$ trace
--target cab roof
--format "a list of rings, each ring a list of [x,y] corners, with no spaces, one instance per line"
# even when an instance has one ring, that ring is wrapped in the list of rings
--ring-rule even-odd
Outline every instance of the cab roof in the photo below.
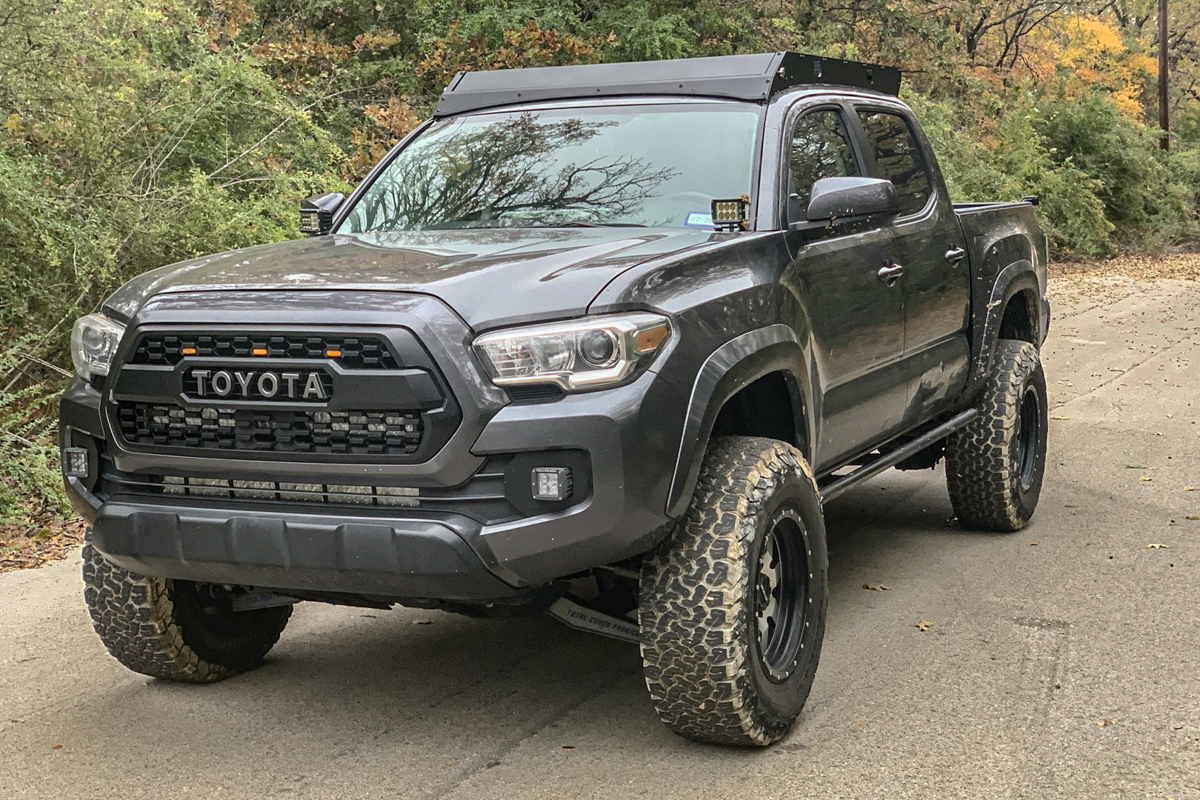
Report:
[[[647,95],[711,97],[760,102],[794,87],[804,85],[848,86],[898,96],[901,74],[896,68],[783,51],[768,53],[654,61],[466,72],[458,72],[443,92],[433,116],[440,118],[506,105],[541,101]]]

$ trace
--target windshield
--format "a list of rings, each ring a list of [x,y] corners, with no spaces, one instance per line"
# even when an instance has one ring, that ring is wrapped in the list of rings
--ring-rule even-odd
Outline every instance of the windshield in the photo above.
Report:
[[[648,105],[541,110],[470,115],[436,122],[399,153],[353,207],[338,232],[355,233],[432,229],[614,225],[711,228],[711,200],[736,197],[751,191],[753,157],[759,113],[755,108],[713,101],[670,106]]]

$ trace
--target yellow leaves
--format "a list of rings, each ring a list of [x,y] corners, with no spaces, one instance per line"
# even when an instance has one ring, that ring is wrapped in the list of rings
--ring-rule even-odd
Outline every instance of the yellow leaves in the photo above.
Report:
[[[1078,16],[1070,18],[1066,27],[1070,42],[1063,57],[1078,60],[1084,57],[1121,54],[1126,49],[1119,29],[1112,23],[1101,19]]]
[[[930,621],[922,619],[912,626],[915,627],[921,632],[925,632],[931,629],[934,623]]]
[[[367,105],[362,112],[375,126],[365,129],[357,127],[352,129],[349,159],[342,171],[347,181],[354,182],[360,179],[402,138],[421,123],[421,118],[409,105],[406,98],[391,97],[387,106]]]
[[[386,108],[376,105],[367,105],[364,109],[364,115],[370,119],[379,127],[384,129],[396,139],[401,138],[420,124],[421,118],[408,104],[405,100],[395,97],[391,97]]]
[[[1112,718],[1107,718],[1096,721],[1097,726],[1102,728],[1114,725],[1116,723],[1116,719]]]
[[[401,36],[393,31],[381,31],[379,32],[364,32],[355,37],[351,45],[355,53],[386,50],[400,43]]]
[[[289,87],[296,88],[302,86],[314,77],[342,65],[352,57],[352,50],[350,46],[331,44],[322,33],[315,33],[311,30],[301,31],[290,24],[285,28],[286,38],[277,41],[261,42],[251,46],[250,51],[267,70],[275,74],[277,79]]]
[[[1073,16],[1067,22],[1060,36],[1063,43],[1058,60],[1059,78],[1068,97],[1086,96],[1099,87],[1106,89],[1113,104],[1122,114],[1132,119],[1140,119],[1144,112],[1142,101],[1149,83],[1156,76],[1157,62],[1140,49],[1146,46],[1132,39],[1127,40],[1115,21],[1093,17]]]
[[[252,6],[252,0],[212,0],[210,14],[198,18],[201,26],[205,28],[210,50],[216,53],[222,46],[233,42],[240,34],[243,27],[257,20],[258,16]]]
[[[1169,545],[1160,543],[1152,543],[1147,545],[1147,549],[1169,549]]]
[[[417,68],[418,73],[440,87],[459,71],[531,67],[576,64],[597,60],[596,49],[616,40],[612,35],[607,40],[585,38],[551,29],[542,29],[536,20],[530,19],[522,29],[504,31],[502,43],[494,44],[483,34],[472,37],[463,36],[458,22],[451,24],[446,37],[435,42]]]

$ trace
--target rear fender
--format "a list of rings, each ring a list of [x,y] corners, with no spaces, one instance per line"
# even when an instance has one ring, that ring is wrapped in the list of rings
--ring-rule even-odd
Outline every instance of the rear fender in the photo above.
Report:
[[[1029,260],[1023,259],[1009,264],[997,273],[989,291],[978,283],[982,279],[977,277],[976,291],[973,295],[972,327],[975,334],[972,343],[973,368],[967,394],[972,397],[982,386],[990,371],[1004,313],[1012,298],[1023,292],[1030,294],[1029,312],[1033,317],[1033,329],[1038,331],[1039,343],[1044,336],[1046,330],[1045,307],[1042,301],[1041,285],[1033,263]]]

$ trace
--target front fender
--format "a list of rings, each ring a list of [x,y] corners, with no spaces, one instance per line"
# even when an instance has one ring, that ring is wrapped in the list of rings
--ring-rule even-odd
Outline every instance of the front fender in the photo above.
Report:
[[[684,513],[694,491],[714,422],[724,403],[739,391],[765,375],[778,371],[784,374],[793,396],[792,403],[797,432],[805,443],[814,441],[815,431],[811,428],[813,416],[803,410],[810,407],[812,382],[805,351],[794,330],[785,324],[774,324],[747,332],[721,345],[702,364],[691,387],[685,424],[668,498],[667,515],[677,517]]]

